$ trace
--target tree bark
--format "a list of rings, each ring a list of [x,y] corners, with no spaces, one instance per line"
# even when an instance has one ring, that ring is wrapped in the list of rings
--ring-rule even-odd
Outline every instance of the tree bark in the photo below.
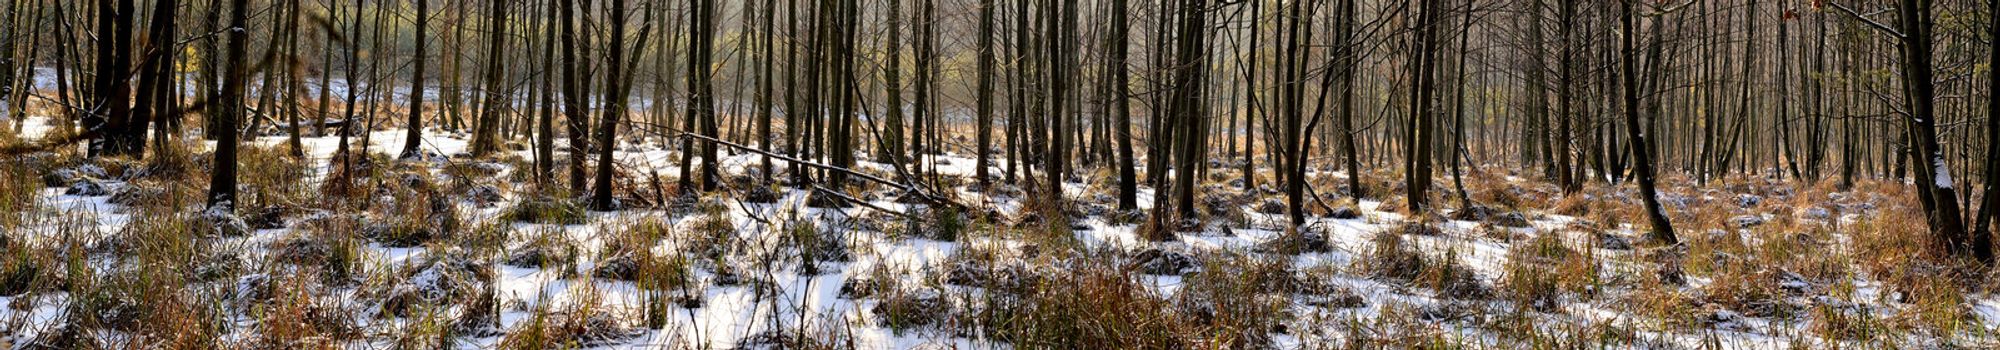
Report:
[[[428,19],[427,0],[416,0],[415,45],[412,61],[413,68],[411,89],[409,96],[409,112],[406,138],[404,146],[399,154],[399,158],[410,159],[419,155],[423,135],[422,130],[423,107],[426,45],[427,41],[426,36]]]
[[[229,40],[226,50],[227,70],[219,96],[220,100],[209,108],[214,111],[219,125],[214,162],[207,202],[208,210],[219,210],[232,213],[236,207],[237,181],[236,176],[238,139],[236,125],[242,113],[243,90],[248,67],[244,64],[249,36],[246,30],[233,30],[225,32]],[[231,28],[244,28],[247,24],[248,0],[231,0],[231,10],[229,24]]]
[[[1624,0],[1622,21],[1621,66],[1623,73],[1623,109],[1628,137],[1632,143],[1631,149],[1635,157],[1636,175],[1652,229],[1649,237],[1667,245],[1675,245],[1678,241],[1669,219],[1658,198],[1651,144],[1639,118],[1640,101],[1638,60],[1637,34],[1635,22],[1637,16],[1635,3],[1639,0]]]

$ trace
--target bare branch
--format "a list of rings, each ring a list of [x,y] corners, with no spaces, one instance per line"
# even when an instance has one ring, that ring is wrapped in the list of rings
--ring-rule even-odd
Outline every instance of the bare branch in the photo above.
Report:
[[[1888,26],[1867,17],[1847,7],[1836,2],[1827,2],[1832,6],[1846,13],[1852,17],[1888,34],[1897,38],[1904,38],[1906,35]]]

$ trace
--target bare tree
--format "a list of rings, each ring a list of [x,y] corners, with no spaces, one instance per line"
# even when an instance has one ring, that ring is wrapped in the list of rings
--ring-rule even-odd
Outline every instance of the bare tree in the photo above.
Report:
[[[220,119],[220,130],[217,137],[214,166],[207,198],[208,210],[235,211],[237,189],[237,145],[240,141],[237,135],[236,125],[242,114],[243,92],[248,68],[244,63],[250,34],[245,30],[232,30],[227,32],[228,41],[225,59],[229,62],[222,89],[218,96],[220,100],[208,109],[216,112],[215,117]],[[247,24],[248,10],[248,0],[231,0],[229,26],[233,28],[244,28]]]

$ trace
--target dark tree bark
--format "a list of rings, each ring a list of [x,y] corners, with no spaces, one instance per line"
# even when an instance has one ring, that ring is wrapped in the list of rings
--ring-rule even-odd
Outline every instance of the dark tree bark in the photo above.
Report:
[[[546,193],[551,187],[555,178],[554,161],[554,122],[556,106],[554,82],[557,78],[558,64],[555,57],[556,47],[561,41],[559,33],[561,12],[557,0],[547,0],[547,18],[541,63],[542,75],[539,97],[540,115],[538,120],[534,154],[536,159],[534,178],[539,191]]]
[[[855,164],[852,135],[855,104],[859,88],[856,79],[855,53],[858,24],[858,0],[837,0],[831,15],[834,28],[829,42],[832,53],[829,63],[832,67],[831,93],[835,94],[832,117],[827,126],[825,151],[835,167],[850,168]],[[828,175],[830,188],[837,189],[845,188],[849,176],[845,173],[835,172]]]
[[[346,99],[345,108],[340,126],[334,161],[338,163],[336,167],[335,184],[332,192],[344,195],[349,194],[351,189],[354,160],[360,158],[350,154],[350,139],[354,133],[353,129],[356,122],[356,109],[359,104],[361,89],[356,86],[360,80],[358,68],[360,47],[359,39],[362,21],[366,17],[361,14],[366,0],[356,0],[349,34],[345,43],[348,48],[344,62]]]
[[[1951,256],[1989,261],[1992,254],[1991,247],[1967,232],[1959,204],[1954,180],[1946,164],[1937,133],[1936,98],[1932,60],[1933,51],[1933,21],[1930,2],[1926,0],[1900,0],[1898,5],[1899,52],[1901,56],[1902,90],[1909,115],[1903,118],[1912,144],[1911,155],[1918,164],[1914,167],[1920,200],[1928,212],[1928,219],[1934,239],[1940,250]]]
[[[910,143],[906,160],[912,163],[912,174],[923,173],[925,169],[935,170],[925,159],[924,155],[937,152],[936,148],[942,144],[926,139],[942,137],[934,126],[937,121],[934,85],[937,71],[935,0],[916,0],[917,11],[915,23],[916,36],[915,40],[913,70],[915,74],[912,94],[914,99],[911,114],[911,124]]]
[[[490,11],[493,17],[487,20],[489,41],[484,72],[482,92],[485,97],[481,113],[475,122],[475,129],[469,152],[475,157],[486,156],[501,150],[500,127],[507,102],[512,98],[503,91],[509,90],[504,86],[503,77],[506,57],[504,51],[506,47],[508,9],[508,0],[492,0]],[[622,40],[613,39],[614,43]],[[617,77],[615,73],[609,77]]]
[[[1431,156],[1436,129],[1434,112],[1435,78],[1436,26],[1439,15],[1443,10],[1434,0],[1423,0],[1413,31],[1415,51],[1410,53],[1410,79],[1413,88],[1410,93],[1411,113],[1405,129],[1404,151],[1406,155],[1405,176],[1408,211],[1420,213],[1429,209],[1428,191],[1432,181]]]
[[[975,148],[975,182],[982,191],[991,191],[989,168],[991,167],[992,128],[994,111],[993,98],[996,75],[996,62],[994,50],[995,20],[996,5],[993,0],[980,0],[977,52],[978,76],[975,107]],[[1122,23],[1122,11],[1113,11],[1114,23]],[[1114,55],[1123,56],[1122,39],[1121,44],[1113,48]],[[1113,24],[1113,30],[1122,33],[1123,25]],[[1122,4],[1124,0],[1112,0],[1114,4]],[[1115,70],[1113,74],[1121,74],[1123,69]]]
[[[1049,149],[1045,157],[1048,163],[1044,170],[1048,179],[1047,198],[1052,200],[1050,208],[1060,208],[1064,196],[1062,185],[1067,175],[1071,150],[1069,129],[1068,125],[1073,115],[1067,99],[1071,92],[1071,77],[1075,47],[1077,1],[1060,1],[1061,6],[1052,3],[1045,6],[1045,21],[1048,25],[1047,56],[1048,62],[1043,71],[1048,74],[1049,89],[1048,93],[1049,127]]]
[[[1250,18],[1249,40],[1247,57],[1248,63],[1238,62],[1243,78],[1243,98],[1247,107],[1237,111],[1243,121],[1243,129],[1237,129],[1235,118],[1226,118],[1230,124],[1225,132],[1227,139],[1225,143],[1229,149],[1226,156],[1236,156],[1236,138],[1239,133],[1244,135],[1242,158],[1239,165],[1240,174],[1245,190],[1256,187],[1255,175],[1251,172],[1254,166],[1255,119],[1265,116],[1265,108],[1259,98],[1258,71],[1254,66],[1260,66],[1264,63],[1259,60],[1263,38],[1261,1],[1252,1],[1247,4]],[[1287,169],[1282,162],[1284,158],[1274,157],[1274,169]],[[1280,98],[1289,97],[1286,86],[1279,86]],[[1281,180],[1284,176],[1289,175],[1289,170],[1282,170],[1277,177]],[[1277,151],[1282,152],[1287,150],[1282,144]],[[1280,74],[1289,67],[1279,67]],[[1280,61],[1288,58],[1280,56]],[[1289,63],[1280,62],[1281,66]]]
[[[596,134],[597,156],[595,179],[592,189],[590,208],[597,211],[609,211],[619,209],[613,198],[614,174],[614,151],[617,131],[620,121],[626,111],[626,103],[621,81],[630,80],[623,75],[625,63],[624,54],[626,14],[625,0],[611,0],[610,7],[606,12],[610,22],[608,46],[606,50],[606,73],[605,84],[606,106]]]
[[[1986,74],[1988,89],[1984,107],[1987,117],[1984,130],[1987,142],[1982,194],[1982,201],[1972,233],[1973,243],[1979,247],[1990,246],[1992,241],[1992,224],[1996,216],[2000,216],[2000,191],[2000,170],[2000,69],[1987,69]],[[1989,17],[1987,32],[1989,40],[2000,40],[2000,16],[2000,0],[1986,1]],[[2000,45],[1989,45],[1987,47],[1987,60],[1990,67],[2000,67]],[[1987,253],[1988,257],[1984,262],[1990,267],[1996,263]]]
[[[0,101],[4,101],[5,107],[0,109],[0,120],[8,120],[18,135],[20,127],[25,122],[22,120],[25,101],[15,93],[23,89],[16,89],[17,73],[17,63],[15,59],[16,45],[26,41],[34,41],[40,37],[39,31],[28,31],[24,34],[21,22],[23,12],[30,12],[30,7],[38,3],[32,2],[23,3],[9,2],[9,7],[5,9],[7,18],[4,29],[6,36],[0,36]],[[38,26],[40,22],[39,7],[33,7],[36,13],[30,17]],[[32,80],[32,74],[23,74],[28,80]],[[28,60],[33,62],[33,56],[29,55]],[[31,52],[34,46],[30,44]]]
[[[798,15],[800,8],[797,0],[787,0],[786,20],[788,37],[785,56],[786,96],[785,120],[786,132],[785,148],[787,154],[795,158],[802,158],[802,139],[803,116],[812,113],[819,113],[817,109],[803,103],[799,94],[803,90],[808,94],[816,94],[817,89],[803,89],[799,84],[802,80],[797,77],[798,58],[801,45],[800,33]],[[803,171],[803,167],[796,162],[790,162],[787,170],[794,185],[805,184],[808,175]]]
[[[586,175],[585,164],[590,146],[589,141],[589,120],[584,89],[588,82],[583,80],[588,76],[587,64],[578,59],[579,40],[577,33],[577,0],[559,0],[561,4],[560,9],[561,43],[563,74],[563,97],[569,147],[569,173],[571,191],[582,192],[585,188]]]
[[[1173,121],[1173,138],[1179,140],[1176,144],[1173,183],[1170,191],[1173,202],[1172,216],[1176,221],[1196,219],[1195,203],[1195,170],[1205,154],[1204,144],[1206,119],[1203,87],[1207,81],[1207,59],[1206,55],[1209,19],[1209,2],[1205,0],[1182,0],[1176,11],[1178,32],[1174,50],[1172,88],[1168,111]],[[1167,215],[1160,213],[1155,215],[1155,220],[1166,220]],[[1153,239],[1170,239],[1172,236],[1158,236]],[[1164,221],[1155,224],[1166,228]],[[1157,206],[1163,211],[1166,206]]]
[[[775,53],[776,46],[774,33],[777,9],[775,0],[765,0],[764,5],[765,12],[762,19],[761,38],[763,56],[758,68],[759,92],[756,97],[758,146],[766,150],[773,150],[773,139],[772,130],[774,82],[772,75],[773,61],[779,58]],[[759,174],[765,183],[769,183],[773,178],[773,162],[770,157],[761,157]]]
[[[237,150],[239,141],[236,125],[242,114],[243,93],[248,67],[241,63],[245,61],[249,34],[243,30],[232,30],[225,33],[229,40],[226,49],[227,70],[219,96],[219,101],[208,108],[219,121],[214,164],[207,200],[208,209],[234,212],[237,190]],[[231,28],[243,28],[247,26],[248,0],[231,0],[229,24]]]
[[[1556,96],[1558,111],[1553,117],[1557,123],[1555,134],[1551,141],[1555,147],[1550,157],[1554,159],[1557,183],[1567,195],[1581,190],[1580,179],[1577,179],[1573,170],[1577,167],[1572,149],[1574,140],[1572,126],[1574,100],[1578,98],[1576,91],[1575,65],[1577,46],[1575,23],[1577,4],[1573,1],[1560,1],[1558,19],[1558,36],[1560,51],[1557,61],[1558,69]]]
[[[1523,165],[1530,166],[1539,165],[1545,178],[1554,178],[1553,163],[1544,159],[1553,156],[1548,150],[1551,144],[1546,127],[1548,116],[1546,70],[1547,49],[1541,16],[1544,10],[1542,0],[1529,0],[1522,3],[1526,5],[1525,13],[1521,17],[1521,24],[1524,28],[1526,49],[1520,60],[1521,64],[1518,68],[1524,74],[1523,103],[1525,111],[1521,152]]]
[[[1284,157],[1282,161],[1275,162],[1285,174],[1281,177],[1287,199],[1288,216],[1294,230],[1305,224],[1305,194],[1308,153],[1306,138],[1309,134],[1308,125],[1304,120],[1305,107],[1306,75],[1308,60],[1305,46],[1312,42],[1312,13],[1307,9],[1317,9],[1317,0],[1291,1],[1288,15],[1280,17],[1283,24],[1285,49],[1280,66],[1282,81],[1280,112],[1283,119],[1278,126],[1281,130],[1278,142]],[[1246,190],[1255,187],[1246,185]]]
[[[1106,102],[1109,111],[1108,118],[1116,130],[1118,183],[1117,198],[1117,209],[1126,212],[1137,210],[1137,182],[1132,141],[1127,56],[1129,31],[1128,16],[1129,7],[1126,0],[1110,0],[1109,20],[1105,42],[1106,60],[1104,68]]]
[[[1621,36],[1621,68],[1623,80],[1623,109],[1628,137],[1632,143],[1631,150],[1635,157],[1636,175],[1652,230],[1649,236],[1663,244],[1672,245],[1678,242],[1670,221],[1658,198],[1651,144],[1639,117],[1641,105],[1639,82],[1641,75],[1638,70],[1639,49],[1637,44],[1636,9],[1635,0],[1623,0],[1622,32],[1627,34]]]
[[[174,113],[172,100],[169,96],[170,86],[176,81],[172,74],[173,58],[176,52],[173,35],[176,28],[176,16],[179,6],[178,0],[157,0],[153,12],[153,18],[148,30],[147,48],[141,70],[133,114],[131,122],[136,125],[139,141],[143,142],[145,126]],[[9,52],[0,51],[0,56],[8,55]],[[6,70],[7,74],[11,74],[12,70]]]
[[[885,163],[898,167],[903,166],[905,153],[904,121],[905,105],[903,99],[901,72],[902,68],[902,6],[900,0],[887,0],[887,38],[884,42],[886,54],[884,65],[881,69],[886,103],[884,112],[885,116],[879,131],[880,136],[875,148],[876,158]]]
[[[327,124],[332,99],[331,84],[335,52],[334,47],[336,35],[335,26],[339,13],[338,0],[330,0],[325,4],[328,8],[327,25],[320,27],[323,39],[322,44],[321,74],[319,78],[318,95],[318,101],[315,115],[314,130],[314,136],[327,136]],[[213,57],[203,61],[212,61]]]
[[[96,71],[91,94],[93,98],[82,119],[82,125],[86,132],[94,132],[100,135],[90,141],[87,154],[92,157],[103,156],[136,156],[143,145],[143,125],[135,133],[131,124],[130,62],[132,23],[135,13],[133,0],[97,0],[98,30],[96,48]]]
[[[1360,57],[1358,48],[1360,44],[1356,37],[1356,23],[1359,19],[1356,8],[1359,0],[1339,0],[1339,12],[1336,31],[1337,39],[1335,47],[1339,64],[1338,73],[1342,88],[1339,100],[1339,117],[1340,129],[1337,136],[1345,166],[1349,194],[1356,198],[1367,198],[1369,193],[1360,180],[1362,175],[1354,120],[1356,106],[1357,74]]]
[[[283,39],[278,40],[285,42],[287,73],[285,79],[286,108],[285,112],[287,123],[287,142],[291,157],[304,160],[306,154],[302,140],[301,111],[303,96],[303,82],[301,78],[303,67],[299,59],[299,46],[298,33],[301,29],[299,25],[300,0],[289,0],[285,2],[288,10],[284,12],[286,20],[281,29]]]
[[[711,137],[721,137],[716,129],[716,119],[713,93],[712,56],[715,23],[714,4],[712,0],[694,0],[691,5],[689,21],[690,39],[687,83],[690,95],[687,108],[688,125],[695,133]],[[680,183],[683,190],[691,189],[698,184],[703,191],[713,191],[717,188],[718,170],[717,150],[713,143],[704,142],[698,146],[701,163],[698,174],[691,175],[699,178],[699,182],[694,182],[688,171],[695,164],[684,162]],[[696,152],[689,143],[683,142],[683,159]]]
[[[425,65],[426,46],[427,42],[426,35],[429,15],[427,6],[428,0],[416,0],[415,45],[412,55],[412,64],[413,68],[409,101],[409,115],[407,121],[407,131],[405,143],[399,154],[399,158],[410,159],[416,157],[420,154],[423,134],[422,130]]]

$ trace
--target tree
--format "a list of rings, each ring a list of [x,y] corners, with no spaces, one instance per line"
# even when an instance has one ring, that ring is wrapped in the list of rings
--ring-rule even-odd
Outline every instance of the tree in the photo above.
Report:
[[[1420,213],[1429,209],[1428,192],[1431,182],[1431,152],[1436,130],[1434,113],[1436,35],[1439,12],[1445,11],[1434,0],[1423,0],[1412,29],[1415,50],[1409,54],[1409,78],[1413,85],[1410,94],[1410,117],[1407,121],[1404,136],[1406,199],[1409,211]]]
[[[366,0],[356,0],[350,32],[346,42],[345,77],[346,102],[334,159],[338,163],[333,179],[337,180],[331,192],[342,195],[351,194],[352,174],[356,159],[361,158],[350,153],[349,139],[353,134],[353,128],[356,123],[356,108],[359,104],[361,90],[355,86],[360,80],[358,71],[360,46],[359,39],[363,17],[360,13]],[[230,60],[232,67],[242,61]]]
[[[301,108],[303,97],[303,81],[300,77],[303,73],[303,64],[298,61],[300,40],[298,40],[300,9],[298,0],[289,0],[285,2],[287,9],[284,13],[285,23],[280,31],[283,38],[277,41],[285,43],[287,73],[285,79],[286,108],[285,112],[287,123],[287,144],[291,156],[297,159],[304,159],[306,155],[302,139],[301,120]]]
[[[1071,79],[1075,46],[1077,5],[1075,1],[1059,1],[1062,5],[1058,6],[1054,3],[1043,4],[1043,19],[1046,29],[1046,64],[1041,72],[1047,74],[1048,87],[1046,108],[1050,113],[1045,114],[1049,142],[1043,157],[1046,163],[1044,170],[1048,182],[1043,199],[1049,200],[1047,208],[1061,208],[1064,195],[1062,186],[1068,171],[1071,143],[1068,122],[1073,119],[1067,99],[1071,93]]]
[[[1280,17],[1283,24],[1285,48],[1279,68],[1283,80],[1280,81],[1281,135],[1278,141],[1284,161],[1274,163],[1281,165],[1283,185],[1286,196],[1290,222],[1295,228],[1305,225],[1304,190],[1307,184],[1306,172],[1308,159],[1307,137],[1311,127],[1304,119],[1307,61],[1306,44],[1311,42],[1313,33],[1310,8],[1316,9],[1318,1],[1308,1],[1295,1],[1289,4],[1289,14]]]
[[[22,113],[16,112],[24,109],[24,101],[16,94],[17,64],[15,57],[16,45],[24,41],[32,41],[40,38],[37,31],[29,31],[24,34],[21,19],[24,13],[29,12],[33,2],[21,3],[9,1],[10,7],[6,9],[6,19],[4,36],[0,36],[0,101],[6,101],[0,109],[0,119],[11,120],[18,134]],[[31,16],[37,28],[41,22],[38,16]],[[37,15],[40,8],[34,7],[34,11]],[[31,44],[31,51],[36,46]],[[28,80],[32,80],[32,75],[29,75]],[[32,61],[31,55],[28,61]]]
[[[143,142],[146,125],[156,122],[175,112],[170,85],[174,84],[172,66],[176,50],[173,36],[176,26],[176,16],[179,6],[178,0],[157,0],[153,11],[154,17],[149,25],[147,44],[138,85],[131,123],[137,129],[134,136]],[[163,132],[154,141],[163,144],[167,133]],[[5,51],[0,51],[0,55],[6,55]],[[2,74],[12,74],[8,71]],[[162,132],[167,128],[161,127]]]
[[[904,166],[904,135],[903,131],[905,106],[903,99],[901,73],[902,67],[902,6],[900,0],[888,0],[886,5],[887,9],[887,38],[884,42],[886,54],[885,61],[881,69],[886,103],[884,113],[885,117],[880,128],[876,151],[877,158],[883,162],[898,167]]]
[[[558,65],[555,56],[555,48],[560,41],[559,24],[561,14],[557,0],[547,0],[547,20],[545,31],[545,40],[542,46],[543,51],[540,93],[538,97],[540,110],[534,153],[535,165],[534,177],[538,190],[545,191],[550,189],[555,178],[554,161],[554,123],[555,113],[554,82],[557,78]]]
[[[712,137],[720,137],[715,120],[712,73],[712,60],[715,20],[714,0],[694,0],[690,9],[690,40],[687,83],[690,95],[687,125],[696,134]],[[718,177],[717,149],[713,142],[702,142],[699,148],[702,161],[698,175],[700,188],[704,191],[716,190]],[[692,189],[689,170],[694,164],[686,160],[695,152],[691,145],[692,139],[683,139],[683,164],[680,183],[683,189]]]
[[[1639,118],[1640,100],[1639,80],[1641,76],[1638,70],[1639,50],[1636,43],[1639,34],[1634,23],[1637,16],[1635,3],[1639,0],[1624,0],[1622,14],[1621,58],[1623,109],[1628,137],[1632,143],[1631,151],[1634,155],[1636,164],[1635,172],[1648,218],[1652,227],[1650,237],[1667,245],[1678,243],[1672,226],[1658,198],[1652,154],[1652,145]]]
[[[821,11],[834,18],[826,20],[834,27],[829,30],[822,28],[821,32],[829,32],[831,37],[827,39],[829,48],[832,52],[831,59],[827,64],[833,66],[829,93],[834,94],[832,118],[827,126],[825,151],[836,168],[851,168],[855,163],[852,138],[855,101],[859,88],[855,80],[856,42],[858,21],[857,0],[835,0],[832,11]],[[834,172],[828,176],[831,188],[840,189],[846,186],[848,177],[846,173]]]
[[[1104,66],[1105,94],[1109,120],[1115,126],[1117,143],[1118,211],[1137,211],[1137,188],[1130,118],[1130,107],[1127,56],[1129,29],[1127,14],[1129,9],[1126,0],[1111,0],[1104,48],[1107,52]],[[982,51],[983,59],[990,60],[990,50]],[[980,180],[984,180],[983,155]],[[991,9],[987,9],[983,16],[990,16]],[[990,18],[983,24],[990,29]],[[982,143],[981,153],[986,152]],[[985,71],[991,67],[982,66]],[[986,123],[982,122],[982,132]]]
[[[559,0],[561,4],[560,9],[561,43],[563,74],[563,97],[569,147],[569,154],[570,191],[582,192],[585,188],[585,163],[590,145],[588,139],[589,124],[588,109],[584,98],[588,75],[585,63],[578,59],[578,48],[580,40],[577,35],[577,21],[576,0]]]
[[[243,93],[247,68],[244,63],[250,34],[242,29],[225,32],[229,40],[226,49],[227,70],[221,91],[218,95],[219,101],[209,108],[219,121],[214,164],[207,199],[208,210],[234,211],[237,188],[237,150],[239,141],[236,126],[242,115]],[[231,0],[229,24],[231,28],[244,28],[247,24],[248,0]]]
[[[1195,208],[1195,169],[1205,155],[1204,126],[1208,124],[1204,103],[1204,88],[1208,75],[1206,52],[1210,9],[1206,0],[1183,0],[1174,9],[1177,31],[1171,69],[1170,95],[1166,112],[1170,119],[1175,159],[1173,168],[1175,172],[1170,190],[1173,205],[1171,215],[1166,212],[1155,213],[1154,218],[1156,227],[1164,228],[1169,216],[1178,221],[1197,219]],[[1173,238],[1160,231],[1153,239],[1163,240]],[[1156,204],[1156,210],[1167,210],[1168,206]]]
[[[605,109],[596,134],[597,153],[598,159],[590,204],[591,210],[604,211],[616,210],[618,206],[612,197],[614,182],[614,153],[617,130],[621,119],[626,112],[624,81],[629,81],[629,77],[624,77],[623,73],[626,62],[624,57],[626,28],[626,0],[611,0],[607,13],[610,21],[608,46],[606,50],[606,67],[605,92],[607,96]]]
[[[1555,170],[1557,174],[1557,183],[1567,195],[1581,190],[1581,181],[1574,170],[1582,167],[1577,158],[1577,152],[1573,152],[1576,132],[1572,128],[1575,101],[1580,98],[1577,94],[1576,61],[1578,57],[1576,26],[1577,4],[1572,1],[1561,1],[1558,14],[1558,31],[1559,49],[1557,86],[1555,94],[1557,101],[1558,111],[1553,117],[1557,123],[1554,139],[1555,149],[1551,157],[1555,159]]]
[[[758,69],[759,86],[760,92],[756,95],[757,111],[756,119],[759,147],[768,150],[773,148],[772,122],[773,114],[773,96],[775,88],[772,75],[773,62],[779,58],[775,53],[776,45],[774,33],[777,9],[775,0],[765,0],[764,5],[765,13],[761,28],[763,56]],[[765,183],[769,183],[773,178],[774,167],[770,156],[761,157],[759,174]]]
[[[1935,243],[1948,255],[1988,261],[1992,258],[1992,247],[1982,239],[1973,237],[1967,232],[1957,200],[1958,196],[1950,168],[1946,166],[1943,151],[1937,136],[1936,98],[1932,58],[1933,18],[1931,12],[1931,3],[1927,0],[1900,0],[1898,4],[1898,51],[1902,59],[1900,71],[1906,108],[1909,114],[1903,119],[1912,142],[1914,160],[1921,163],[1915,168],[1919,198],[1925,208]]]
[[[1973,259],[1977,261],[1991,261],[1993,254],[1990,237],[1973,235],[1966,226],[1950,167],[1946,163],[1937,130],[1936,95],[1933,63],[1933,30],[1932,3],[1926,0],[1899,0],[1896,5],[1896,21],[1894,27],[1878,23],[1837,3],[1833,6],[1889,35],[1895,40],[1900,61],[1898,67],[1905,114],[1900,120],[1904,125],[1904,137],[1909,147],[1903,158],[1916,162],[1914,184],[1932,236],[1930,242],[1940,256]]]
[[[130,59],[133,18],[135,13],[133,0],[98,0],[97,7],[99,33],[96,45],[96,74],[92,92],[94,100],[85,112],[82,122],[86,132],[95,132],[100,134],[89,143],[88,156],[129,156],[138,154],[143,145],[144,127],[140,127],[134,132],[131,125]]]
[[[505,51],[506,47],[508,6],[508,0],[492,0],[490,10],[492,17],[488,21],[489,43],[482,88],[485,100],[480,116],[476,119],[470,153],[474,156],[486,156],[500,150],[499,125],[506,105],[511,98],[509,94],[504,93],[503,80],[506,56]]]
[[[936,170],[927,166],[923,155],[936,152],[932,148],[941,145],[933,141],[927,141],[926,138],[939,138],[934,125],[937,120],[934,115],[936,111],[934,88],[937,71],[936,33],[935,0],[917,0],[916,38],[913,67],[915,78],[913,84],[912,133],[910,141],[908,158],[916,168]]]
[[[1356,8],[1358,0],[1338,0],[1338,13],[1336,22],[1335,61],[1338,68],[1337,74],[1341,83],[1341,91],[1339,99],[1339,132],[1335,135],[1340,146],[1346,169],[1349,194],[1357,198],[1364,198],[1370,195],[1360,181],[1362,169],[1359,161],[1357,135],[1354,120],[1355,110],[1357,71],[1360,61],[1359,42],[1356,38],[1356,23],[1359,19]]]
[[[410,159],[419,155],[423,135],[422,131],[423,125],[422,121],[423,111],[426,45],[427,41],[426,36],[428,20],[427,0],[415,0],[416,10],[414,50],[412,54],[412,62],[413,70],[411,80],[411,88],[409,96],[409,114],[407,124],[408,131],[404,146],[399,154],[399,158]]]

